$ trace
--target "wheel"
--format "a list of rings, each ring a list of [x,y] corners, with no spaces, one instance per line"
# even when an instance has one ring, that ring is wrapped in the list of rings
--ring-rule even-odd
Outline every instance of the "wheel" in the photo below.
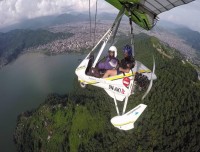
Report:
[[[80,86],[83,88],[86,88],[87,85],[83,82],[80,82]]]

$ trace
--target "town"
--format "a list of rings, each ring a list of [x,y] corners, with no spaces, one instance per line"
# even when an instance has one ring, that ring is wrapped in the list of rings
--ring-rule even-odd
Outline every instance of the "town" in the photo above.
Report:
[[[48,53],[53,54],[57,54],[69,52],[77,52],[81,53],[85,50],[91,49],[104,34],[111,26],[112,22],[108,20],[107,20],[96,23],[96,28],[94,28],[94,23],[92,23],[92,27],[90,30],[90,24],[88,21],[73,23],[64,24],[50,27],[46,29],[48,30],[55,33],[59,32],[66,33],[71,33],[74,35],[66,39],[60,39],[47,44],[38,46],[33,48],[29,48],[25,50],[28,51],[41,51],[46,50]],[[148,35],[157,37],[160,41],[179,51],[186,59],[190,60],[193,64],[200,65],[200,61],[198,55],[197,56],[197,51],[187,44],[183,40],[179,38],[175,35],[166,31],[162,30],[156,30],[156,26],[153,30],[147,31],[142,29],[136,26],[134,26],[134,32],[135,34],[144,33],[148,34]],[[121,26],[120,24],[119,31],[124,34],[129,35],[128,34],[130,30],[129,24],[127,24],[127,22],[122,21]]]
[[[56,33],[56,32],[71,33],[74,35],[66,39],[63,39],[57,40],[47,44],[38,46],[33,48],[29,48],[27,51],[33,50],[38,51],[44,50],[48,50],[49,53],[56,54],[68,52],[81,52],[82,50],[86,50],[94,46],[95,44],[98,40],[108,29],[110,25],[109,23],[105,24],[98,24],[96,29],[95,36],[94,33],[94,28],[92,29],[91,27],[91,33],[90,30],[90,26],[88,22],[81,22],[79,23],[73,24],[75,23],[66,24],[50,27],[46,30]]]

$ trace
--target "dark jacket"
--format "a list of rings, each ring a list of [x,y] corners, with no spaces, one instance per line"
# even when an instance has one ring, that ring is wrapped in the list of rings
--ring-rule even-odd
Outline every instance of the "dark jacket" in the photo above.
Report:
[[[135,65],[135,60],[131,55],[130,57],[122,59],[120,63],[120,67],[122,67],[124,69],[128,69],[128,68],[132,69]]]

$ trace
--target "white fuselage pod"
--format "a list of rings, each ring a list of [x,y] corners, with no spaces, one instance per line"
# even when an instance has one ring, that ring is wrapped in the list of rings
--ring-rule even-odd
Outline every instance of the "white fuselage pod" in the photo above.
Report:
[[[128,73],[123,74],[123,73],[118,75],[107,78],[97,78],[92,76],[86,75],[86,70],[89,62],[89,58],[86,57],[80,64],[77,68],[75,72],[78,77],[78,79],[81,83],[93,85],[104,89],[108,94],[110,97],[114,98],[119,101],[123,101],[125,97],[130,96],[133,92],[134,94],[134,86],[133,88],[134,82],[134,76],[136,72],[139,72],[147,76],[149,80],[153,79],[154,80],[157,78],[156,75],[151,72],[151,70],[150,70],[140,62],[138,61],[136,61],[135,67]],[[129,84],[127,85],[125,85],[124,79],[127,78],[127,76],[129,80]]]
[[[143,112],[147,106],[148,105],[141,104],[139,105],[133,109],[123,115],[119,116],[116,116],[111,119],[111,124],[112,122],[113,126],[118,128],[122,130],[129,130],[134,128],[134,124],[135,122],[140,116]]]

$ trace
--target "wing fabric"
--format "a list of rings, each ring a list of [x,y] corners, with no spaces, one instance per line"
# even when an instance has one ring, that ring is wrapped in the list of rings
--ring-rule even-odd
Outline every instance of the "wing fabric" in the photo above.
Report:
[[[181,5],[183,5],[191,2],[195,0],[104,0],[106,1],[115,7],[120,10],[123,6],[127,9],[126,10],[125,14],[128,16],[128,9],[131,13],[131,18],[133,22],[134,22],[141,27],[147,30],[148,30],[152,29],[155,24],[157,15],[161,13],[169,10]]]

